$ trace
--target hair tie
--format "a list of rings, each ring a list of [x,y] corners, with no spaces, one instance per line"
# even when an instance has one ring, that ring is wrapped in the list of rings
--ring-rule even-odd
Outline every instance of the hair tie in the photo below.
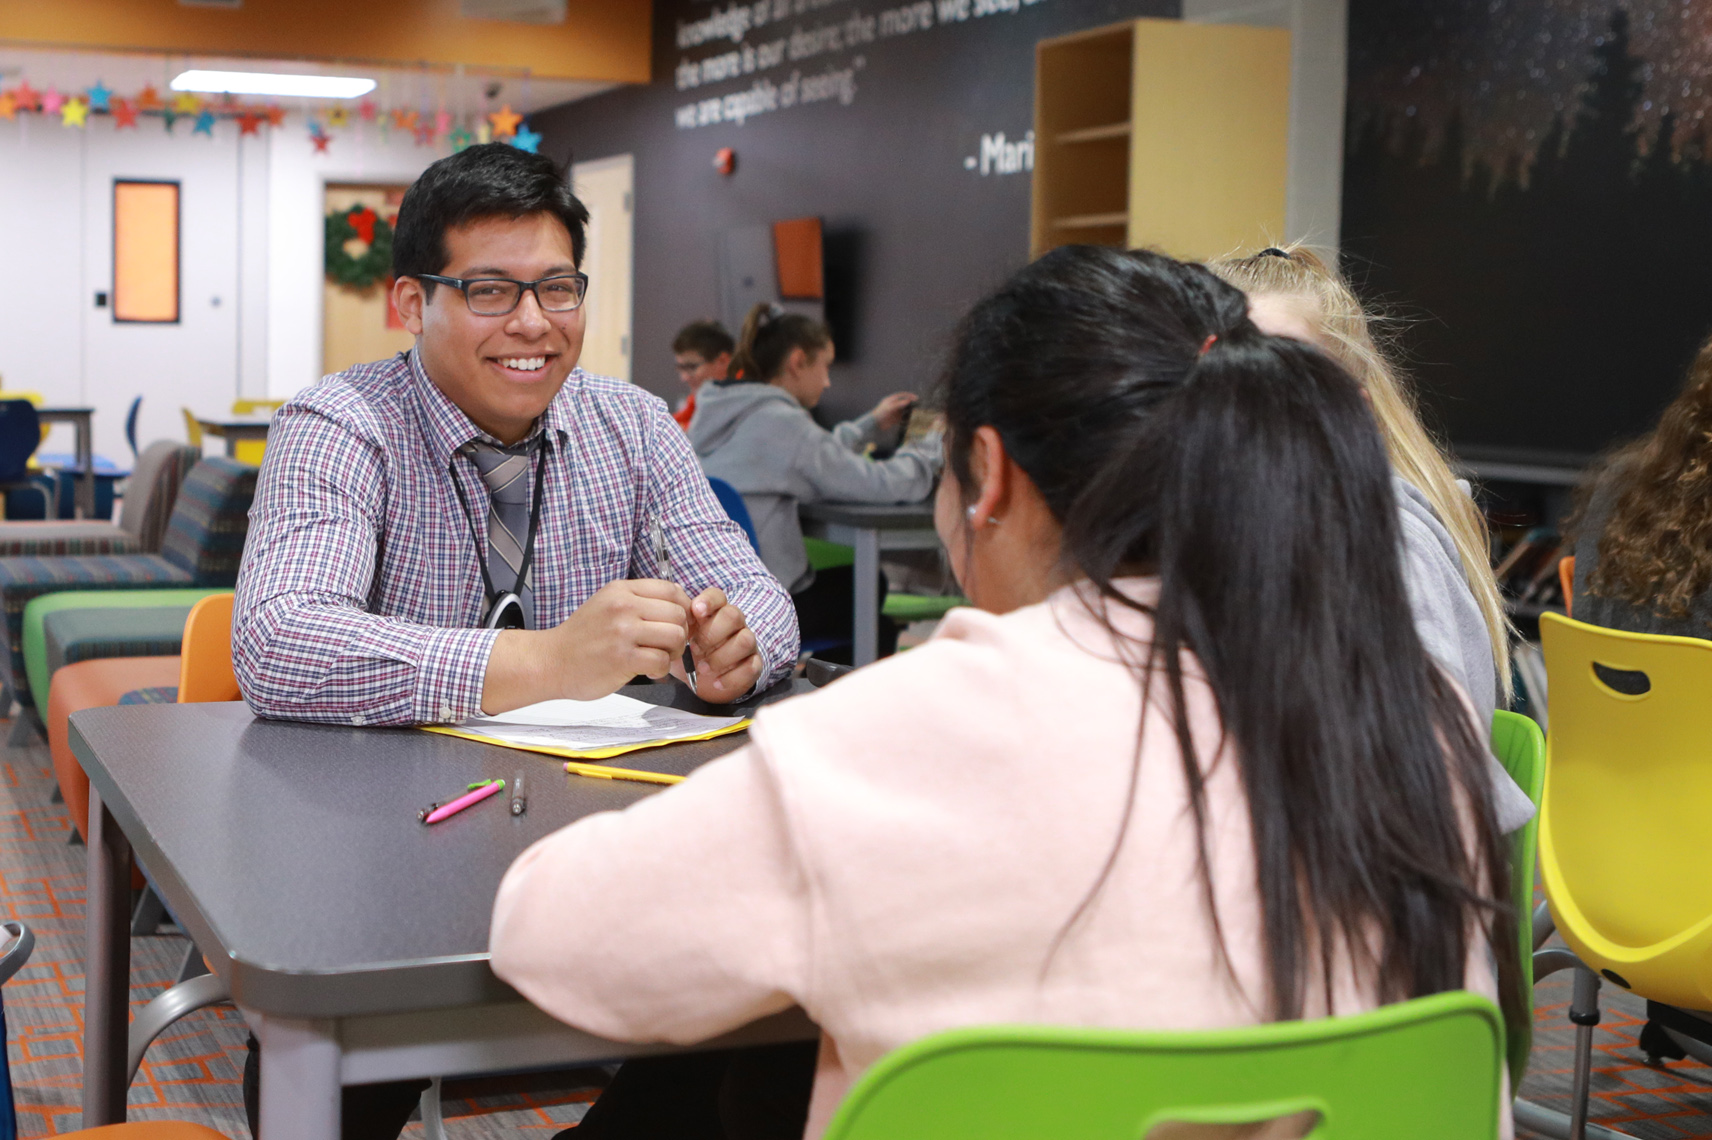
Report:
[[[757,323],[757,328],[765,327],[787,314],[785,308],[777,302],[769,302]]]
[[[1288,260],[1292,257],[1290,253],[1277,247],[1267,247],[1254,256],[1258,257],[1278,257]]]
[[[1217,334],[1209,334],[1202,343],[1197,353],[1197,359],[1205,355],[1209,350],[1219,339]]]

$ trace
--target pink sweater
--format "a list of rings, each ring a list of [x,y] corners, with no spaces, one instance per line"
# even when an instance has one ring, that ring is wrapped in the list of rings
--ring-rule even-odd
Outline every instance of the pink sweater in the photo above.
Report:
[[[929,644],[759,714],[746,747],[704,767],[683,784],[618,812],[589,817],[534,844],[512,866],[497,895],[491,937],[494,972],[553,1016],[606,1038],[693,1043],[799,1003],[824,1031],[807,1135],[818,1136],[855,1078],[888,1051],[937,1030],[983,1023],[1023,1022],[1122,1027],[1193,1028],[1252,1024],[1264,1019],[1266,987],[1249,820],[1235,763],[1212,760],[1220,733],[1210,689],[1197,677],[1187,689],[1194,736],[1207,775],[1208,839],[1214,891],[1236,981],[1218,964],[1197,870],[1179,753],[1161,695],[1147,713],[1132,818],[1108,882],[1041,976],[1050,947],[1114,850],[1135,754],[1141,693],[1133,675],[1110,657],[1110,639],[1068,594],[1004,616],[955,609]],[[1343,1014],[1374,1006],[1371,988],[1344,971],[1331,1003]],[[1468,987],[1493,998],[1496,989],[1483,943],[1474,945]],[[1309,1014],[1331,1008],[1316,988]]]

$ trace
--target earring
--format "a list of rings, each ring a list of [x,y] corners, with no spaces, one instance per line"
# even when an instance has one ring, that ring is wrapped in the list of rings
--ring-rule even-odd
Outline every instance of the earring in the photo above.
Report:
[[[966,517],[971,521],[973,521],[976,515],[976,507],[972,505],[966,508]]]
[[[975,506],[970,506],[966,508],[966,516],[971,523],[975,520],[977,511]],[[986,520],[988,525],[999,525],[1000,519],[995,516],[989,515]]]

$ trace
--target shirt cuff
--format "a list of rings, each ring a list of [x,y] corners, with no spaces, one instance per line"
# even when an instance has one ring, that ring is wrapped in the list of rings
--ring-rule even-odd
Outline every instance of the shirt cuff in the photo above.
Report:
[[[488,629],[436,629],[428,632],[417,666],[417,683],[413,699],[413,714],[418,723],[455,723],[482,713],[481,701],[489,659],[499,631]]]

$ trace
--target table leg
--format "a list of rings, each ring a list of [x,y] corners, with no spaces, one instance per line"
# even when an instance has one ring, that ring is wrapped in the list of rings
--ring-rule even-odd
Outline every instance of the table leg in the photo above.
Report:
[[[129,891],[132,865],[130,844],[91,786],[87,827],[87,872],[82,1124],[84,1128],[124,1122],[126,1113],[129,964]]]
[[[297,1020],[250,1015],[260,1023],[258,1037],[261,1044],[260,1099],[260,1135],[268,1140],[339,1140],[341,1123],[340,1049],[334,1021],[322,1019]]]
[[[224,436],[225,450],[226,457],[235,459],[239,442],[241,441],[235,434],[229,433]]]
[[[879,530],[870,528],[862,528],[855,531],[853,576],[854,580],[854,665],[861,666],[873,662],[877,656],[879,609],[877,596],[879,575]]]
[[[76,494],[77,503],[74,513],[78,518],[89,519],[94,517],[96,501],[96,478],[93,467],[92,430],[91,416],[80,414],[75,426],[77,460],[82,473],[79,479]]]

